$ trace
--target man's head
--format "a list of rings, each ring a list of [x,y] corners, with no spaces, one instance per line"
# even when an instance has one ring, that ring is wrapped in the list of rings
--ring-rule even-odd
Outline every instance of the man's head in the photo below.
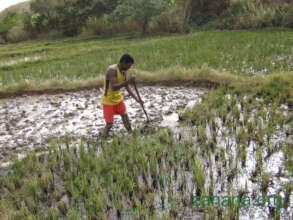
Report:
[[[126,71],[131,68],[131,67],[134,63],[134,60],[132,56],[128,54],[124,54],[121,58],[120,60],[120,64],[119,65],[122,71]]]

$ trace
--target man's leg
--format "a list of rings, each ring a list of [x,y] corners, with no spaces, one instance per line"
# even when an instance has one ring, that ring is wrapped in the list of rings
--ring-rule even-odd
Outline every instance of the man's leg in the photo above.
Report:
[[[106,125],[103,131],[102,136],[103,137],[108,137],[109,133],[109,132],[111,129],[113,125],[113,123],[106,123]]]
[[[126,106],[124,102],[125,101],[121,101],[117,106],[116,109],[116,113],[120,115],[123,123],[124,125],[124,126],[128,132],[131,132],[132,130],[129,118],[126,110]]]
[[[132,130],[130,122],[128,115],[129,114],[123,114],[125,115],[121,115],[121,116],[124,126],[128,132],[131,132]]]
[[[113,106],[107,105],[103,105],[104,118],[106,122],[106,126],[105,127],[102,134],[102,137],[108,137],[109,133],[109,132],[111,129],[113,125],[114,119],[114,113]]]

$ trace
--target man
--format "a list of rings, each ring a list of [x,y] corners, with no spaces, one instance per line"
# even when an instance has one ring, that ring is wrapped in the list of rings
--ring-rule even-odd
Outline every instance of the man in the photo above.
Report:
[[[104,116],[106,123],[102,136],[107,137],[111,128],[112,128],[114,120],[114,115],[116,114],[121,115],[122,120],[124,125],[128,132],[131,132],[131,127],[128,115],[127,116],[126,107],[123,98],[121,88],[125,87],[128,92],[138,103],[142,103],[134,94],[130,88],[129,84],[133,83],[135,80],[135,76],[128,79],[126,77],[126,71],[128,71],[134,63],[134,59],[128,54],[124,54],[121,58],[119,64],[114,64],[109,67],[106,74],[104,84],[104,89],[102,97],[102,101]]]

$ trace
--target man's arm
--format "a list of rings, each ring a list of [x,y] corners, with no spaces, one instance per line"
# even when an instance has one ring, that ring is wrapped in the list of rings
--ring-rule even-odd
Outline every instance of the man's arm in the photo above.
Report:
[[[130,95],[131,96],[132,96],[137,102],[142,104],[138,98],[138,97],[134,95],[133,91],[131,90],[129,85],[126,85],[126,89]]]
[[[130,83],[134,81],[135,79],[136,78],[132,77],[129,79],[121,83],[117,83],[117,74],[115,70],[111,69],[109,69],[107,74],[113,90],[115,91],[120,89],[121,88],[126,86]]]

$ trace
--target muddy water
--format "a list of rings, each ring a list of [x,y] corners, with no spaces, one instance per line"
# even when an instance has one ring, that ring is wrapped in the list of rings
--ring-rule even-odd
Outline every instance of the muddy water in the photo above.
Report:
[[[30,96],[23,96],[11,99],[1,100],[0,105],[0,163],[8,161],[12,155],[16,155],[20,156],[30,151],[43,150],[50,146],[50,141],[59,138],[63,138],[67,135],[72,138],[76,138],[97,139],[105,124],[103,118],[103,114],[100,99],[102,92],[100,88],[91,90],[52,95]],[[184,107],[189,103],[200,98],[207,90],[202,88],[166,87],[143,87],[139,88],[140,94],[145,103],[145,107],[154,126],[167,126],[173,123],[175,125],[178,118],[176,112],[180,107]],[[124,92],[125,103],[133,127],[138,127],[143,126],[146,120],[140,105],[137,103]],[[119,115],[114,117],[115,122],[112,132],[125,132]]]

